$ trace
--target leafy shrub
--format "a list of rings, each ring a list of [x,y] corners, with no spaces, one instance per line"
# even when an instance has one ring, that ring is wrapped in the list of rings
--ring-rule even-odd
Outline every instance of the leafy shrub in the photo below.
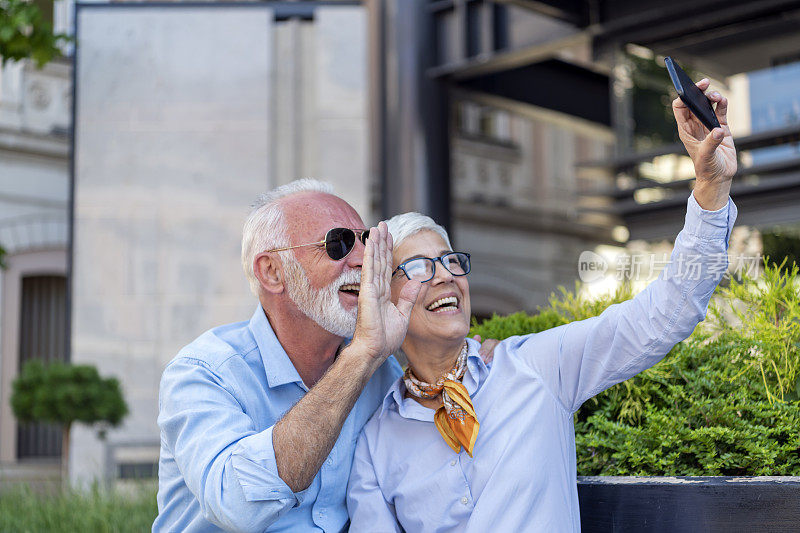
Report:
[[[795,400],[799,399],[800,347],[800,299],[797,280],[798,266],[794,263],[791,268],[784,268],[784,263],[766,268],[761,279],[744,278],[741,282],[734,282],[729,287],[721,289],[722,300],[726,305],[719,303],[711,308],[712,324],[721,332],[732,339],[735,344],[749,347],[746,353],[737,357],[735,363],[742,368],[743,373],[757,368],[770,401],[779,396],[781,400]]]
[[[59,423],[67,426],[76,421],[86,423],[105,422],[117,426],[128,411],[122,395],[119,383],[115,378],[101,378],[95,367],[86,365],[73,365],[57,362],[46,365],[35,359],[27,362],[13,384],[13,391],[11,400],[12,408],[19,421],[28,422],[33,421]]]
[[[65,480],[71,426],[75,421],[88,424],[103,423],[115,426],[120,423],[128,411],[118,380],[111,378],[101,378],[96,368],[86,365],[71,365],[56,361],[45,365],[41,360],[32,359],[25,364],[17,378],[13,381],[11,403],[14,414],[20,422],[44,422],[62,424],[62,461],[63,475]]]
[[[728,287],[719,289],[705,325],[697,329],[690,338],[679,344],[657,365],[587,401],[575,415],[577,466],[579,475],[800,475],[800,380],[800,299],[796,265],[789,269],[767,265],[761,279],[732,280]],[[580,297],[577,290],[552,296],[548,305],[532,316],[520,312],[508,317],[495,317],[473,326],[473,332],[492,339],[535,332],[598,314],[611,304],[626,300],[631,294],[625,286],[615,294],[593,301]]]

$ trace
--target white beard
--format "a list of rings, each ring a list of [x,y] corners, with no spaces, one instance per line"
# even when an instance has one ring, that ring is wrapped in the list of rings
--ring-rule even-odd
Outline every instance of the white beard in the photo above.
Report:
[[[353,337],[356,325],[357,309],[349,311],[342,307],[338,293],[341,286],[347,284],[360,284],[361,278],[360,271],[350,270],[341,274],[339,278],[324,288],[316,290],[311,287],[310,282],[301,264],[293,257],[282,257],[282,262],[284,267],[287,292],[289,297],[295,304],[301,312],[325,330],[339,337]]]

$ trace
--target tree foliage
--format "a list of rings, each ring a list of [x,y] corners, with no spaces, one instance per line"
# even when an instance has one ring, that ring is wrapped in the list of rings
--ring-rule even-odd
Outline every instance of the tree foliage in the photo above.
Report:
[[[114,378],[101,378],[96,368],[86,365],[72,365],[59,362],[53,362],[46,365],[38,360],[31,360],[26,363],[19,375],[14,381],[11,402],[14,413],[18,420],[24,422],[42,422],[59,423],[68,428],[74,421],[89,424],[104,422],[114,426],[120,423],[128,411],[118,380]]]
[[[580,475],[800,475],[800,330],[800,296],[796,265],[788,269],[768,264],[761,279],[745,277],[719,289],[704,325],[696,330],[690,338],[679,344],[657,365],[587,401],[575,415],[577,466]],[[484,338],[499,338],[535,332],[598,314],[604,309],[631,296],[625,287],[613,295],[592,301],[566,291],[552,297],[548,306],[531,316],[521,313],[505,317],[496,316],[472,328]]]
[[[10,60],[32,59],[40,68],[60,54],[59,44],[71,40],[66,34],[54,34],[51,22],[45,20],[39,7],[32,2],[24,0],[0,0],[0,55],[3,65]]]

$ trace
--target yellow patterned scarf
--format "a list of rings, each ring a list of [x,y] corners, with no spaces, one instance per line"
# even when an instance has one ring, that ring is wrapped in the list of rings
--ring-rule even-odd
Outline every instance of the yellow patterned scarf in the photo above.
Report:
[[[438,378],[435,384],[430,384],[417,379],[410,366],[406,369],[403,380],[407,389],[414,397],[430,399],[442,394],[443,406],[436,411],[434,418],[435,424],[445,441],[456,453],[460,453],[462,445],[467,452],[472,458],[474,445],[477,437],[480,425],[477,419],[471,399],[467,390],[461,382],[466,370],[466,364],[468,347],[466,342],[453,367],[448,373]]]

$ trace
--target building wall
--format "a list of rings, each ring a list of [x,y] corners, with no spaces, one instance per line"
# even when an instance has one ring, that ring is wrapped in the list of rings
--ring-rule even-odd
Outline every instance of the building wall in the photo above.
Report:
[[[316,8],[313,21],[289,20],[274,24],[274,49],[272,55],[274,74],[272,105],[274,110],[272,134],[273,157],[271,175],[278,185],[303,177],[313,177],[331,182],[339,194],[346,198],[367,223],[375,222],[377,214],[371,211],[368,170],[367,63],[365,9],[360,7]]]
[[[369,219],[368,204],[364,16],[361,7],[317,8],[313,21],[275,22],[267,6],[253,6],[215,7],[183,6],[152,8],[109,6],[79,9],[78,46],[72,360],[96,365],[102,374],[119,377],[131,412],[120,428],[108,432],[105,441],[98,439],[94,429],[78,426],[73,433],[69,473],[76,484],[115,475],[119,463],[155,463],[160,435],[156,423],[158,385],[163,368],[179,349],[211,326],[248,319],[258,303],[250,293],[240,263],[241,225],[258,193],[300,177],[315,177],[332,182],[339,193]]]

